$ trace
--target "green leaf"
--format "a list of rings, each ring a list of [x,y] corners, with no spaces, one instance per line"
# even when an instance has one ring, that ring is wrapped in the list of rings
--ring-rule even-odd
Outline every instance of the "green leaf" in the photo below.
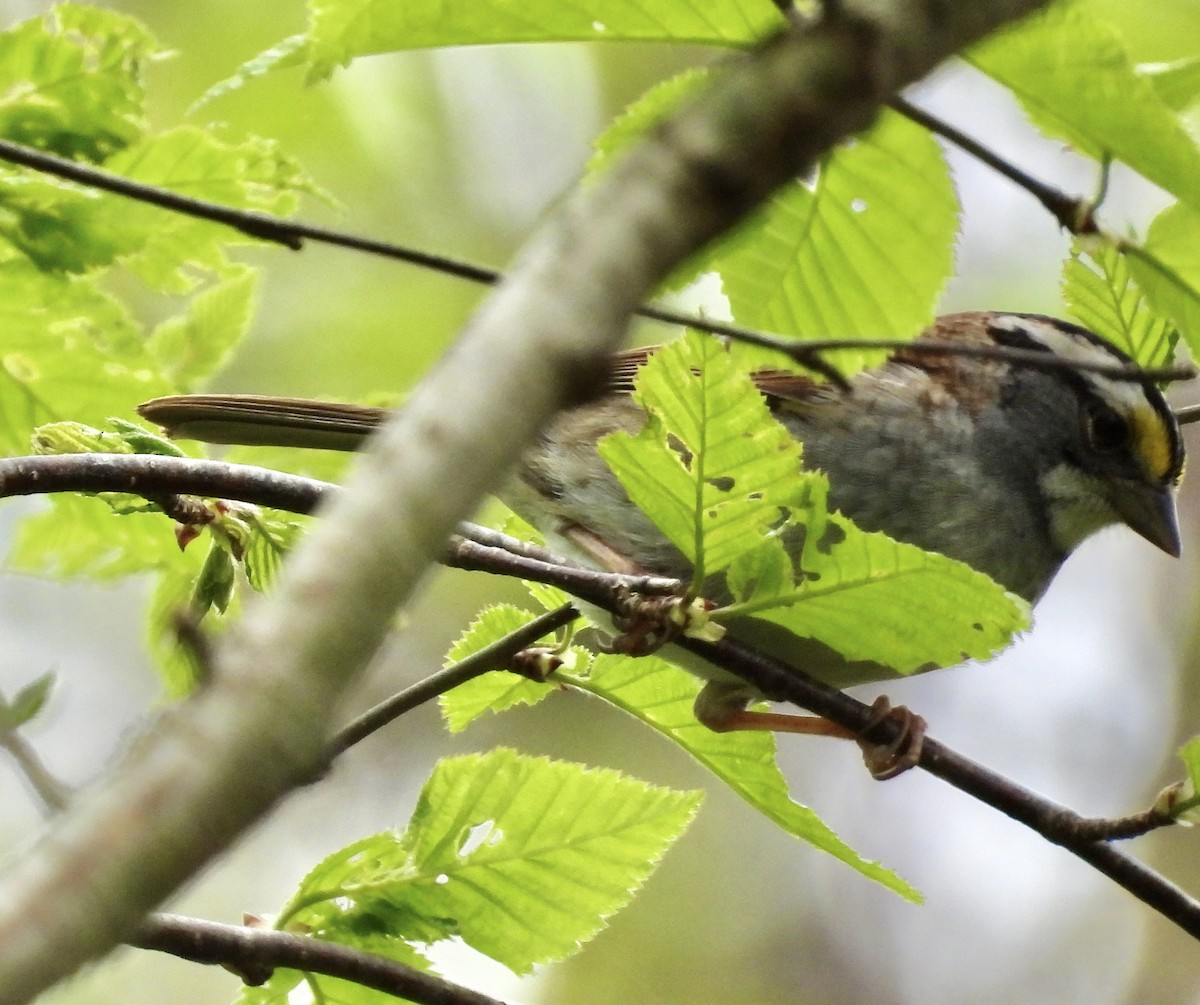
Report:
[[[800,446],[772,416],[747,375],[736,368],[717,339],[692,333],[653,354],[638,374],[635,398],[652,414],[637,437],[621,431],[601,439],[598,449],[632,499],[694,566],[697,583],[726,568],[745,548],[747,539],[764,533],[781,519],[783,508],[803,504],[807,481],[800,473]]]
[[[177,700],[192,693],[199,684],[206,669],[197,662],[196,653],[179,641],[178,620],[181,615],[188,616],[191,611],[197,580],[208,554],[194,541],[192,546],[179,555],[177,548],[171,564],[163,567],[151,595],[146,616],[146,646],[155,660],[166,696]],[[225,623],[224,619],[211,615],[204,620],[204,630],[210,634]],[[161,537],[174,540],[159,518],[158,523]],[[129,521],[113,521],[119,525]]]
[[[135,573],[162,570],[178,561],[178,546],[169,526],[160,514],[134,513],[116,518],[107,500],[75,494],[56,494],[48,499],[48,508],[25,519],[20,525],[8,556],[8,564],[15,571],[61,579],[85,576],[100,581],[109,581]]]
[[[150,336],[149,348],[163,372],[182,390],[190,390],[217,370],[229,359],[234,349],[247,332],[252,318],[258,277],[257,271],[247,266],[234,266],[224,280],[194,296],[183,313],[161,323]]]
[[[610,167],[618,155],[640,140],[654,127],[676,111],[689,98],[696,94],[711,76],[707,67],[691,67],[654,85],[624,109],[593,143],[594,152],[587,165],[588,178],[598,176]]]
[[[215,536],[211,541],[207,555],[193,589],[190,607],[198,618],[203,618],[212,607],[220,613],[226,612],[233,595],[236,567],[233,557],[228,548]]]
[[[253,136],[234,142],[194,127],[178,127],[114,156],[105,167],[123,176],[187,196],[211,201],[233,208],[286,217],[296,210],[301,193],[331,201],[292,158],[284,154],[276,142]],[[148,206],[122,200],[112,203],[111,213],[130,212],[150,237],[137,253],[124,263],[153,288],[182,294],[195,286],[195,280],[183,267],[199,268],[229,276],[223,249],[228,244],[251,244],[255,240],[221,225]]]
[[[1132,279],[1128,261],[1111,245],[1089,244],[1087,251],[1077,242],[1064,267],[1063,295],[1071,313],[1079,322],[1126,352],[1141,365],[1151,367],[1165,364],[1172,357],[1178,334],[1170,323],[1154,311]]]
[[[98,162],[138,139],[145,128],[142,64],[158,52],[155,38],[136,20],[114,12],[62,2],[44,14],[21,22],[0,35],[0,136],[71,158]]]
[[[520,974],[539,963],[568,956],[603,927],[605,919],[624,905],[691,820],[701,794],[657,788],[614,772],[500,750],[442,760],[423,790],[406,834],[380,833],[332,855],[313,870],[281,914],[280,925],[301,924],[322,937],[351,941],[363,932],[426,943],[453,935]]]
[[[1125,248],[1128,267],[1131,275],[1155,311],[1170,318],[1178,328],[1194,356],[1200,353],[1200,211],[1178,202],[1164,210],[1151,223],[1143,246],[1129,245]]]
[[[992,37],[968,53],[966,59],[1011,90],[1036,124],[1049,135],[1064,139],[1081,152],[1101,161],[1118,159],[1179,198],[1200,208],[1200,150],[1174,111],[1162,100],[1150,79],[1138,72],[1118,33],[1089,7],[1071,2],[1054,4],[1042,13]]]
[[[286,557],[304,531],[306,522],[291,515],[272,511],[249,510],[249,534],[245,542],[242,557],[243,568],[249,585],[258,592],[264,592],[273,581]]]
[[[1138,67],[1139,74],[1149,80],[1161,101],[1176,112],[1187,110],[1200,99],[1200,56],[1191,56],[1167,63],[1143,64]]]
[[[44,270],[80,272],[121,261],[154,289],[185,294],[197,284],[196,270],[237,278],[246,274],[246,266],[231,267],[224,256],[226,245],[254,243],[253,239],[224,226],[57,179],[20,170],[0,170],[0,194],[7,214],[0,218],[0,237]],[[104,166],[113,173],[184,196],[209,200],[234,208],[283,216],[294,212],[301,193],[325,196],[293,159],[284,155],[275,143],[254,136],[235,143],[196,127],[180,127],[141,141],[112,156]]]
[[[1189,739],[1181,748],[1178,753],[1184,764],[1187,771],[1188,779],[1194,792],[1200,792],[1200,736]]]
[[[689,0],[661,0],[652,6],[602,0],[583,6],[563,4],[557,0],[527,0],[517,5],[508,0],[409,0],[401,4],[383,0],[311,0],[306,52],[309,80],[322,78],[357,57],[404,49],[518,42],[650,40],[744,47],[785,24],[777,8],[762,0],[710,0],[702,5]]]
[[[0,453],[25,453],[32,428],[45,423],[69,419],[99,427],[108,415],[126,413],[131,403],[169,392],[169,387],[146,352],[138,330],[120,303],[101,291],[92,278],[59,276],[42,273],[23,261],[0,262],[0,331],[4,332],[0,360]]]
[[[775,761],[776,741],[774,734],[761,731],[742,731],[718,734],[698,722],[692,709],[701,684],[696,678],[658,657],[633,658],[603,655],[596,657],[589,675],[560,671],[555,677],[618,706],[674,741],[754,808],[789,833],[819,848],[866,876],[910,900],[920,900],[919,893],[892,872],[877,863],[865,859],[843,842],[812,810],[793,801]]]
[[[486,712],[499,712],[517,705],[534,705],[553,691],[549,686],[507,671],[500,670],[486,673],[440,696],[439,702],[443,717],[450,732],[457,733]],[[447,652],[444,667],[459,662],[525,625],[535,617],[533,613],[510,604],[498,604],[484,609]],[[574,647],[562,657],[586,667],[589,657],[583,648]]]
[[[734,317],[740,324],[803,337],[915,337],[933,318],[937,300],[953,268],[953,249],[958,227],[958,202],[942,153],[930,134],[897,114],[885,111],[871,130],[837,147],[819,166],[813,177],[789,184],[728,236],[685,262],[665,285],[675,289],[705,271],[719,272]],[[593,175],[696,91],[706,78],[706,70],[689,70],[652,88],[625,111],[597,142],[589,170]],[[848,374],[882,359],[883,351],[833,353],[828,359]],[[781,366],[780,355],[738,346],[736,356],[765,365]]]
[[[799,337],[915,337],[933,318],[938,298],[953,269],[953,253],[958,224],[958,204],[943,156],[931,135],[897,114],[885,111],[870,131],[837,147],[820,165],[814,179],[792,181],[761,210],[711,249],[702,266],[720,273],[734,319],[745,325]],[[881,361],[882,350],[830,354],[829,360],[846,374]]]
[[[57,681],[57,674],[53,671],[49,671],[20,689],[10,702],[0,696],[0,715],[9,729],[18,729],[33,720],[44,708]]]
[[[800,639],[817,639],[851,661],[871,661],[906,675],[937,667],[953,666],[969,658],[987,659],[1009,644],[1014,633],[1029,628],[1029,605],[982,574],[957,561],[896,541],[882,534],[864,532],[841,514],[831,513],[826,526],[809,524],[799,564],[802,575],[793,579],[784,546],[777,538],[768,539],[730,571],[729,582],[736,602],[714,615],[737,635],[754,644],[754,626],[735,627],[734,619],[750,615],[783,627]],[[778,649],[788,643],[773,636],[767,646],[784,659],[797,659]],[[826,679],[835,686],[849,686],[859,680]]]

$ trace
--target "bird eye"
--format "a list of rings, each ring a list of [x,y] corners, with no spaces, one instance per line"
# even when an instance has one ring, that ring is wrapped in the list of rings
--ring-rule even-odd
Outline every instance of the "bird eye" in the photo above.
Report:
[[[1126,446],[1129,440],[1130,433],[1128,425],[1120,415],[1108,406],[1097,404],[1088,409],[1086,421],[1087,435],[1091,445],[1098,453],[1112,453]]]

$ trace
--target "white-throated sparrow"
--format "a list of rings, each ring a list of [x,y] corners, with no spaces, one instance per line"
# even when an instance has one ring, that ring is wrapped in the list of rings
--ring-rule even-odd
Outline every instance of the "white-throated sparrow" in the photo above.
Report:
[[[829,474],[831,503],[861,526],[963,561],[1030,601],[1037,601],[1071,551],[1096,530],[1122,522],[1170,555],[1180,553],[1174,494],[1185,454],[1178,425],[1156,386],[1072,368],[1042,369],[998,359],[900,350],[881,366],[855,375],[846,391],[783,372],[761,372],[755,380],[782,422],[804,445],[805,464]],[[611,393],[561,415],[527,452],[501,497],[554,542],[590,563],[611,567],[624,560],[639,568],[687,579],[689,565],[628,498],[595,449],[597,439],[616,429],[638,430],[646,416],[628,394],[630,378],[645,349],[617,356]],[[222,442],[352,449],[384,418],[382,409],[253,396],[197,395],[155,399],[139,411],[175,436]],[[1127,356],[1086,329],[1044,316],[996,312],[972,312],[941,317],[922,338],[1039,351],[1069,360],[1129,364]],[[892,677],[894,672],[875,663],[849,661],[827,646],[762,621],[748,622],[733,632],[837,687]],[[702,720],[720,729],[750,725],[743,707],[754,695],[741,681],[712,680],[696,706]]]

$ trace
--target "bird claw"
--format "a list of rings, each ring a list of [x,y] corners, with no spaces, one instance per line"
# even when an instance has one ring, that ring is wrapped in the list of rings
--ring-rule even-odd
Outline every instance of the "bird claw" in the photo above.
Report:
[[[893,707],[886,696],[881,695],[873,702],[871,721],[863,736],[856,740],[863,753],[864,760],[873,778],[880,781],[892,779],[919,764],[927,725],[925,719],[904,706]],[[892,721],[900,729],[895,738],[886,743],[876,743],[866,738],[884,721]]]
[[[605,652],[633,656],[643,656],[651,654],[681,635],[714,641],[724,635],[724,628],[708,618],[708,613],[715,605],[700,598],[691,600],[678,596],[647,596],[630,593],[621,598],[621,611],[612,615],[613,625],[619,631],[617,635],[600,643],[599,648]]]

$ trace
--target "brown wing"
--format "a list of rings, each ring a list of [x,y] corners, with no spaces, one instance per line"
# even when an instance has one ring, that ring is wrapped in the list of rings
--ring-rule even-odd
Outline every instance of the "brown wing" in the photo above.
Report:
[[[772,402],[784,401],[802,403],[810,402],[828,392],[829,386],[797,373],[781,370],[765,369],[756,372],[752,375],[755,385]],[[658,347],[650,346],[626,350],[614,355],[608,388],[611,393],[632,393],[634,379],[638,370],[645,364]]]

